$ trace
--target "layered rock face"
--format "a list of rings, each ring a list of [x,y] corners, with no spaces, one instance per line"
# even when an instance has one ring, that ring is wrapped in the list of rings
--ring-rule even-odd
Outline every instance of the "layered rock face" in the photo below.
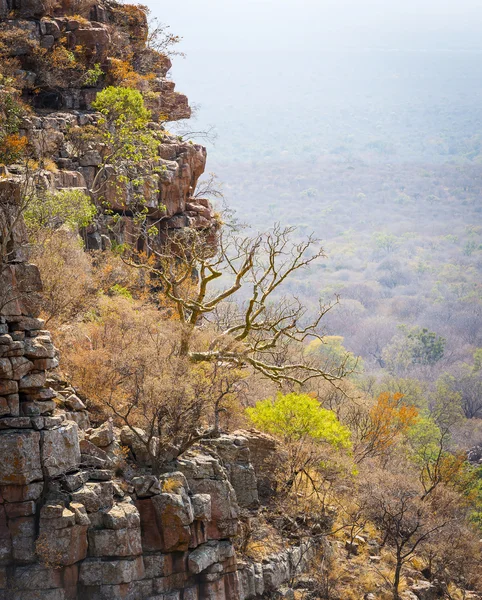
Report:
[[[2,168],[0,183],[0,600],[241,600],[261,597],[291,578],[311,555],[311,548],[293,548],[260,563],[238,561],[234,545],[241,519],[256,515],[268,476],[262,472],[273,464],[277,446],[271,438],[254,432],[239,432],[207,441],[169,465],[164,474],[155,478],[144,465],[137,437],[128,428],[118,429],[109,421],[93,430],[84,402],[58,376],[59,356],[44,322],[38,318],[42,286],[38,268],[26,261],[26,231],[21,219],[22,188],[27,180],[24,167],[14,164]],[[68,50],[80,47],[108,71],[112,42],[130,44],[134,50],[145,51],[146,16],[133,7],[124,23],[116,14],[120,4],[98,1],[0,0],[1,29],[13,33],[10,57],[19,61],[15,76],[33,110],[22,122],[18,135],[27,137],[35,155],[51,162],[50,169],[40,170],[35,183],[45,190],[88,190],[99,169],[99,157],[94,148],[79,155],[74,151],[68,136],[73,127],[87,127],[98,118],[90,106],[102,83],[91,86],[74,81],[53,85],[47,71],[34,70],[36,56],[51,58],[60,39]],[[202,146],[185,142],[153,125],[161,131],[154,191],[146,192],[147,225],[161,220],[161,233],[187,228],[216,229],[214,214],[209,201],[193,197],[196,185],[205,168],[206,150]],[[136,239],[136,225],[127,210],[128,192],[122,201],[107,189],[104,196],[110,210],[85,232],[88,248],[102,249],[114,235],[119,243]],[[165,58],[149,81],[152,116],[165,112],[172,121],[190,116],[186,97],[174,91],[174,84],[165,77],[171,65]],[[114,212],[119,216],[114,234],[108,222]],[[123,462],[125,447],[136,461]]]
[[[85,406],[72,390],[49,381],[49,371],[57,366],[56,351],[41,321],[28,314],[3,314],[0,326],[0,600],[126,599],[139,600],[240,600],[259,597],[290,579],[310,556],[306,549],[294,548],[263,563],[237,562],[234,544],[240,511],[258,506],[257,479],[250,459],[249,434],[225,435],[209,443],[209,448],[192,452],[170,465],[172,470],[158,477],[140,472],[127,479],[114,473],[120,439],[128,439],[109,422],[97,429],[91,429]]]
[[[237,560],[234,544],[241,516],[255,515],[259,502],[257,474],[263,474],[263,465],[272,464],[277,450],[274,440],[256,432],[239,432],[210,440],[177,460],[159,477],[153,476],[143,464],[137,439],[128,428],[117,429],[110,420],[93,430],[84,404],[74,391],[53,376],[60,360],[43,321],[35,316],[41,285],[37,267],[22,261],[14,243],[9,255],[11,262],[3,261],[0,272],[9,274],[9,295],[0,312],[0,600],[117,600],[242,600],[261,597],[292,578],[311,557],[314,549],[294,547],[261,563]],[[137,457],[138,466],[122,473],[118,469],[122,443]],[[11,238],[21,243],[24,229],[18,222]],[[18,284],[13,272],[20,282],[24,273],[30,285]]]
[[[119,62],[125,70],[127,62],[112,57],[123,50],[127,56],[145,55],[148,59],[152,54],[147,44],[147,23],[145,14],[134,7],[123,10],[121,5],[114,2],[70,0],[64,2],[17,0],[0,0],[0,29],[11,46],[10,51],[0,48],[18,68],[14,71],[15,85],[22,93],[23,100],[33,107],[33,112],[23,120],[18,135],[27,139],[35,156],[51,165],[43,174],[42,187],[50,191],[70,189],[88,191],[99,169],[101,158],[95,146],[79,154],[68,137],[74,127],[87,127],[95,123],[98,117],[91,107],[98,91],[110,83],[109,77]],[[209,200],[194,198],[194,191],[206,164],[206,148],[168,133],[157,123],[161,114],[171,122],[190,117],[191,111],[186,96],[175,91],[175,84],[166,77],[171,65],[167,57],[156,55],[147,75],[141,76],[135,84],[144,94],[153,119],[151,127],[159,131],[158,159],[153,166],[152,183],[143,195],[147,230],[154,222],[161,230],[161,239],[168,232],[185,228],[209,229],[218,227]],[[99,249],[106,245],[107,237],[114,238],[117,243],[135,243],[139,236],[136,223],[130,212],[131,190],[119,194],[118,185],[107,185],[98,204],[109,208],[86,233],[87,248]],[[88,71],[78,71],[67,62],[74,59],[99,69],[101,74],[89,81]],[[24,172],[12,164],[6,174],[13,179]],[[114,214],[116,224],[115,231],[111,225]]]

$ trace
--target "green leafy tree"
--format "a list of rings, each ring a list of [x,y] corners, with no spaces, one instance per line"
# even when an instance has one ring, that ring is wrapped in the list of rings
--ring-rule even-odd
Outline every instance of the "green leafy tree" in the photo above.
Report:
[[[106,205],[108,210],[113,207],[133,210],[141,221],[145,212],[145,205],[148,200],[154,198],[158,187],[158,174],[160,170],[156,165],[158,157],[158,149],[162,135],[160,129],[151,123],[151,112],[146,108],[142,94],[136,89],[110,86],[98,93],[92,105],[101,115],[93,125],[73,128],[70,133],[70,139],[78,156],[91,151],[98,154],[99,168],[88,191],[97,203]]]
[[[410,328],[402,324],[399,328],[399,333],[395,336],[390,344],[386,346],[383,352],[383,358],[388,369],[392,373],[402,373],[417,365],[426,366],[434,366],[444,355],[446,339],[430,331],[426,328],[414,327]]]
[[[137,90],[130,88],[125,88],[110,86],[98,93],[95,100],[92,104],[93,108],[98,111],[104,116],[106,124],[110,127],[120,127],[126,125],[133,127],[142,127],[146,125],[150,118],[150,112],[145,106],[142,94]]]
[[[271,398],[258,402],[254,407],[246,409],[248,417],[257,428],[281,438],[283,442],[283,451],[280,455],[280,460],[276,475],[279,486],[277,496],[279,500],[287,499],[290,513],[301,508],[298,504],[299,498],[307,496],[317,501],[311,505],[310,510],[316,505],[321,512],[325,511],[327,495],[335,479],[340,480],[347,474],[342,464],[345,458],[339,450],[351,448],[351,431],[341,424],[333,411],[322,408],[316,398],[303,393],[291,393],[284,395],[279,392],[276,398]]]
[[[89,195],[78,189],[72,188],[53,192],[49,192],[34,195],[24,214],[25,221],[28,227],[34,231],[40,228],[45,228],[49,229],[56,228],[62,225],[67,225],[71,230],[76,231],[81,228],[88,226],[94,218],[97,211]]]
[[[446,340],[442,337],[433,332],[430,331],[426,328],[413,328],[407,332],[407,339],[414,342],[412,350],[412,361],[414,364],[433,365],[443,357],[445,348]]]
[[[446,378],[442,377],[437,381],[436,388],[430,399],[430,410],[420,417],[410,430],[408,436],[413,459],[420,469],[420,481],[424,489],[422,499],[426,498],[441,484],[446,484],[463,491],[467,484],[466,479],[466,457],[464,453],[452,453],[452,427],[462,420],[463,416],[460,400],[460,395],[451,389]]]
[[[377,250],[387,254],[394,252],[398,247],[400,243],[399,239],[394,235],[389,233],[381,232],[375,232],[372,237],[375,247]]]
[[[470,490],[474,508],[471,515],[471,519],[477,526],[482,531],[482,466],[473,468],[473,478],[472,489]]]
[[[348,448],[351,444],[350,439],[350,431],[340,423],[333,411],[322,408],[317,399],[305,394],[291,393],[284,395],[279,392],[275,399],[268,399],[258,402],[255,407],[246,410],[248,416],[255,426],[262,430],[280,437],[287,443],[298,443],[304,440],[309,439],[318,442],[325,442],[336,447]]]

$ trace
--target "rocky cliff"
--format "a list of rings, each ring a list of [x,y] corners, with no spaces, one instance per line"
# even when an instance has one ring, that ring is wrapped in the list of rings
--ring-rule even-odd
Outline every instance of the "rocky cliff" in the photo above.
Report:
[[[73,389],[58,381],[54,374],[59,362],[56,350],[42,320],[35,317],[35,296],[42,290],[36,266],[21,262],[7,265],[7,273],[29,273],[30,288],[24,292],[13,282],[15,300],[5,305],[0,318],[0,554],[0,598],[6,600],[128,599],[175,600],[238,600],[261,597],[292,578],[312,555],[312,548],[293,547],[261,562],[238,562],[234,545],[241,517],[255,516],[259,504],[257,471],[262,477],[264,465],[272,461],[277,449],[273,439],[255,432],[238,432],[211,440],[171,464],[163,475],[155,478],[143,464],[143,447],[129,428],[116,429],[110,420],[95,430],[90,427],[88,411]],[[119,469],[125,447],[136,459],[135,464],[128,461]]]
[[[275,450],[275,442],[252,431],[221,436],[172,464],[168,472],[158,477],[149,474],[148,469],[131,470],[128,477],[115,472],[123,443],[137,456],[137,464],[142,464],[142,447],[128,428],[117,430],[110,421],[96,429],[90,428],[89,415],[74,390],[59,383],[51,373],[58,365],[57,352],[41,320],[32,316],[31,302],[23,303],[24,293],[19,293],[17,301],[4,309],[0,322],[0,553],[0,598],[7,600],[49,599],[200,599],[233,600],[259,597],[290,579],[310,553],[296,547],[262,563],[238,563],[233,542],[238,530],[238,520],[242,511],[255,511],[259,504],[256,472],[251,461],[250,449],[260,448],[255,460],[260,466]],[[34,265],[19,263],[15,267],[35,272]]]
[[[294,546],[260,562],[240,561],[234,549],[240,521],[256,517],[260,493],[265,495],[276,446],[275,440],[252,431],[223,435],[189,451],[157,477],[150,474],[137,433],[127,428],[117,429],[111,421],[92,429],[87,409],[75,391],[58,377],[59,355],[39,313],[42,286],[38,268],[28,262],[24,247],[28,246],[20,208],[26,180],[25,165],[13,163],[3,169],[0,184],[0,472],[0,600],[116,600],[238,600],[256,598],[274,590],[300,570],[311,555],[312,548]],[[121,48],[129,47],[137,58],[150,59],[149,73],[142,82],[154,118],[165,113],[170,121],[190,116],[186,97],[174,91],[174,84],[166,77],[170,64],[167,58],[153,60],[146,43],[147,27],[143,11],[113,2],[0,0],[2,42],[0,53],[11,70],[11,79],[2,78],[1,94],[19,94],[32,108],[21,120],[17,136],[26,139],[41,168],[34,184],[50,190],[88,190],[100,166],[96,149],[75,154],[68,134],[74,127],[89,127],[98,117],[90,106],[98,90],[109,83],[123,58]],[[154,123],[160,132],[156,191],[146,198],[147,222],[162,222],[161,231],[186,228],[217,228],[210,202],[192,196],[205,167],[206,151],[202,146],[182,141]],[[88,248],[101,248],[115,235],[118,242],[135,239],[136,227],[127,205],[106,194],[107,209],[86,232]],[[85,78],[86,68],[98,65],[102,75],[94,82]],[[114,234],[108,223],[114,213],[121,219]],[[75,67],[66,69],[62,56],[76,59]]]
[[[138,88],[143,94],[152,116],[151,128],[159,131],[158,157],[152,171],[152,185],[143,194],[147,229],[155,222],[160,228],[161,237],[167,231],[188,228],[209,229],[218,226],[209,200],[194,197],[196,186],[206,166],[206,148],[169,133],[162,123],[190,118],[191,112],[186,96],[176,92],[174,83],[167,77],[171,64],[170,59],[150,47],[146,14],[137,7],[108,1],[66,0],[62,3],[53,1],[0,0],[1,33],[0,56],[5,63],[0,94],[11,95],[13,89],[30,108],[28,114],[23,116],[16,132],[17,138],[27,140],[32,154],[44,168],[41,173],[41,184],[45,189],[90,191],[102,159],[96,146],[84,147],[81,152],[76,149],[69,134],[77,128],[89,128],[99,117],[91,107],[98,91],[109,85],[127,85]],[[116,237],[119,243],[136,241],[136,223],[132,218],[130,199],[133,190],[126,189],[121,195],[114,185],[106,186],[98,200],[99,216],[86,233],[87,247],[98,250],[107,240],[101,236]],[[21,176],[24,172],[23,166],[12,164],[4,175]],[[115,233],[111,226],[113,215],[116,219]]]

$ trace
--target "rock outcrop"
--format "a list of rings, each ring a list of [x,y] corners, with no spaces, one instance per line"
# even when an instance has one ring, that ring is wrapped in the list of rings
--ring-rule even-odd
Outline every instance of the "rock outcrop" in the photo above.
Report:
[[[219,436],[178,459],[159,478],[140,468],[129,477],[115,476],[116,457],[121,442],[133,445],[137,438],[115,428],[111,420],[92,430],[84,403],[71,388],[60,385],[52,375],[60,359],[43,321],[35,316],[35,304],[28,295],[40,293],[40,280],[36,267],[23,262],[3,263],[1,269],[15,267],[18,272],[28,271],[37,284],[25,292],[13,283],[10,292],[16,299],[3,305],[0,323],[0,600],[130,599],[135,600],[242,600],[261,597],[287,582],[307,564],[315,549],[309,546],[293,547],[260,563],[238,560],[234,546],[241,511],[255,511],[259,503],[255,463],[259,472],[276,447],[272,439],[254,431]],[[250,448],[264,448],[252,459]]]
[[[95,146],[79,152],[68,135],[75,127],[87,128],[97,122],[98,116],[92,109],[92,104],[99,90],[118,81],[122,84],[130,77],[136,78],[132,83],[143,93],[153,120],[150,126],[159,134],[158,160],[153,165],[152,180],[143,192],[146,215],[144,226],[148,229],[155,223],[162,241],[170,231],[191,228],[215,231],[219,227],[209,200],[194,197],[197,183],[206,166],[206,149],[167,132],[158,122],[160,116],[170,122],[191,117],[191,111],[186,96],[175,91],[175,84],[166,77],[171,65],[169,58],[152,52],[147,43],[147,22],[145,13],[138,8],[100,0],[89,2],[67,0],[62,3],[3,0],[0,4],[0,53],[12,62],[12,76],[18,91],[33,110],[23,118],[17,133],[19,137],[27,140],[34,156],[49,167],[41,173],[41,186],[49,191],[66,190],[88,191],[99,169],[101,158]],[[99,206],[99,216],[84,234],[89,249],[104,249],[110,237],[118,243],[136,244],[139,237],[139,225],[132,216],[132,190],[127,189],[119,195],[119,184],[105,186],[100,197],[95,199]],[[6,173],[8,184],[15,188],[24,171],[17,165],[10,165]],[[129,70],[137,67],[147,73],[141,74]],[[133,57],[133,64],[128,63],[126,57]]]
[[[256,480],[246,437],[225,435],[211,442],[209,455],[201,449],[178,460],[171,471],[159,477],[142,473],[128,481],[114,476],[108,450],[116,442],[114,429],[109,422],[96,430],[88,429],[88,418],[83,402],[68,389],[56,391],[49,387],[49,371],[57,366],[56,351],[41,321],[29,315],[5,315],[1,317],[0,402],[2,409],[0,424],[0,598],[14,600],[37,598],[54,599],[83,598],[87,599],[130,598],[134,600],[166,598],[233,600],[258,597],[291,578],[299,567],[305,549],[295,548],[262,564],[237,562],[233,541],[237,532],[240,507],[254,507],[257,503]]]
[[[270,478],[266,473],[277,449],[273,439],[256,432],[239,432],[209,440],[172,462],[161,476],[152,476],[148,454],[130,429],[116,429],[112,420],[92,429],[87,408],[75,390],[58,379],[59,355],[43,320],[38,317],[42,286],[38,269],[25,259],[26,233],[21,217],[22,187],[26,181],[25,168],[14,164],[1,168],[0,193],[0,600],[244,600],[272,592],[302,569],[314,551],[310,546],[294,547],[259,563],[239,560],[234,547],[241,518],[255,514]],[[150,55],[146,45],[147,25],[143,11],[111,2],[0,0],[1,29],[12,39],[11,49],[0,48],[7,60],[15,59],[15,78],[32,110],[22,121],[18,135],[25,137],[36,155],[50,161],[49,169],[40,169],[36,182],[45,190],[88,190],[99,169],[99,156],[94,149],[80,154],[73,150],[68,131],[97,122],[91,103],[107,79],[95,83],[49,70],[63,57],[52,52],[82,48],[82,56],[108,73],[113,67],[112,46],[126,44],[138,55]],[[209,230],[218,227],[208,200],[193,197],[196,185],[206,166],[206,149],[183,141],[152,124],[160,132],[155,186],[144,195],[148,223],[162,221],[160,233],[187,228]],[[122,201],[106,187],[103,200],[109,207],[84,234],[89,248],[102,249],[113,235],[118,242],[133,242],[137,226],[128,212],[128,192]],[[175,92],[173,83],[165,77],[171,65],[167,58],[158,59],[156,70],[144,80],[153,118],[164,112],[172,121],[190,116],[186,97]],[[123,446],[128,446],[137,463],[124,472],[118,468]],[[114,213],[119,217],[114,234],[108,223]]]

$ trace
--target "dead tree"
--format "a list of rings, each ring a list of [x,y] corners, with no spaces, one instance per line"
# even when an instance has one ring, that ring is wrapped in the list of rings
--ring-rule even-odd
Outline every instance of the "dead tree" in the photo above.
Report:
[[[320,326],[322,319],[338,300],[328,305],[320,303],[315,315],[310,317],[307,310],[297,298],[282,295],[282,286],[292,277],[326,255],[313,237],[298,243],[290,241],[295,228],[275,226],[270,232],[249,237],[242,237],[228,230],[220,235],[216,244],[208,243],[205,234],[191,230],[170,236],[160,248],[151,229],[146,239],[149,257],[143,259],[127,248],[124,260],[133,267],[147,270],[152,280],[157,280],[162,290],[161,295],[175,311],[182,326],[182,334],[179,352],[193,363],[206,362],[228,364],[236,368],[251,368],[280,385],[286,383],[300,386],[313,379],[321,378],[334,383],[348,373],[347,361],[343,360],[328,372],[313,364],[304,353],[300,353],[300,359],[293,362],[275,360],[276,350],[287,341],[294,347],[303,345],[308,340],[317,338],[323,341]],[[208,321],[215,332],[207,348],[199,348],[193,333]]]

